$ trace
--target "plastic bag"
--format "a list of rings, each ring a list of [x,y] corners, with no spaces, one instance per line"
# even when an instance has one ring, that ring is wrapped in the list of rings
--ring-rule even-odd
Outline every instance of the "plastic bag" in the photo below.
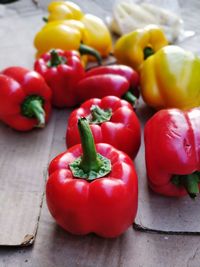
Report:
[[[110,22],[110,26],[111,30],[119,35],[122,35],[130,32],[138,28],[142,28],[149,24],[155,24],[160,26],[164,31],[170,43],[180,42],[185,39],[194,35],[194,31],[185,31],[183,21],[181,17],[180,7],[178,1],[152,0],[136,1],[138,0],[117,0],[113,8],[113,16]]]

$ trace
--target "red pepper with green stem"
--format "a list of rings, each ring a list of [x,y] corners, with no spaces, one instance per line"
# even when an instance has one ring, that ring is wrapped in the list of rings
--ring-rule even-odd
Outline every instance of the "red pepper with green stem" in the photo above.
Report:
[[[8,125],[13,128],[20,131],[28,131],[35,127],[44,127],[45,123],[48,121],[51,109],[51,96],[52,94],[50,89],[45,82],[42,76],[40,76],[37,72],[33,71],[20,67],[10,67],[0,72],[0,120]]]
[[[84,78],[79,81],[76,87],[77,94],[79,99],[79,104],[91,98],[101,98],[105,96],[112,95],[116,96],[120,98],[124,98],[134,105],[135,105],[139,96],[139,89],[138,91],[139,83],[139,74],[131,68],[124,65],[114,65],[110,66],[102,66],[94,68],[86,72]]]
[[[68,122],[66,136],[66,143],[68,148],[76,144],[80,143],[80,138],[78,130],[77,122],[80,117],[86,117],[92,131],[95,143],[101,143],[99,142],[107,143],[112,145],[116,148],[128,154],[131,158],[135,158],[139,149],[140,145],[141,134],[139,121],[135,113],[131,104],[126,101],[114,96],[107,96],[101,99],[95,98],[89,100],[85,102],[77,109],[72,112],[69,117]]]
[[[74,107],[77,103],[77,97],[75,89],[75,86],[78,81],[83,78],[85,72],[81,61],[79,53],[76,51],[65,51],[57,49],[47,53],[43,55],[36,61],[34,65],[34,69],[43,76],[49,86],[52,90],[53,95],[52,100],[52,104],[56,107],[62,108],[65,107]]]
[[[85,73],[80,60],[80,57],[77,51],[70,51],[54,50],[45,54],[35,62],[34,69],[43,76],[53,92],[53,98],[52,102],[55,107],[72,107],[77,105],[88,99],[96,97],[101,98],[108,95],[114,95],[119,97],[123,96],[134,104],[139,94],[138,88],[139,80],[138,73],[133,70],[129,67],[121,65],[119,66],[115,65],[95,68]],[[131,89],[135,93],[136,97],[131,93]]]
[[[75,145],[62,154],[57,156],[50,164],[49,169],[49,176],[46,187],[46,195],[48,207],[52,215],[60,226],[71,233],[82,235],[92,232],[103,237],[113,238],[118,236],[124,232],[133,222],[137,211],[138,191],[137,176],[131,159],[124,153],[105,143],[95,144],[88,124],[86,119],[83,118],[79,120],[78,125],[82,144]]]
[[[119,64],[117,65],[113,64],[115,65],[101,66],[94,68],[91,69],[85,73],[85,77],[90,77],[96,75],[108,74],[112,74],[119,75],[124,77],[128,80],[129,84],[129,91],[137,98],[139,98],[140,94],[139,88],[140,82],[140,80],[139,73],[134,70],[131,68],[125,65],[121,65]]]
[[[176,109],[162,110],[156,113],[146,124],[144,133],[145,141],[145,152],[147,172],[150,187],[156,192],[168,196],[175,196],[180,197],[189,194],[193,199],[199,193],[200,183],[200,131],[199,133],[200,125],[200,108],[196,108],[188,111],[183,111]]]

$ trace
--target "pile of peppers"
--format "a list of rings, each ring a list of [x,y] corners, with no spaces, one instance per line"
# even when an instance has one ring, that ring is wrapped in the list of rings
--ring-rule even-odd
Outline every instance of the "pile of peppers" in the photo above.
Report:
[[[104,22],[100,18],[95,16],[91,14],[84,14],[80,7],[74,3],[69,1],[59,1],[50,3],[48,7],[49,15],[46,19],[47,23],[36,35],[34,41],[35,48],[37,49],[37,57],[40,56],[51,49],[55,49],[57,48],[65,50],[79,50],[81,45],[83,44],[91,47],[99,52],[102,57],[107,57],[111,51],[112,47],[112,42],[110,33]]]
[[[61,108],[68,107],[73,107],[91,98],[97,97],[101,98],[105,96],[111,95],[123,98],[130,101],[133,105],[136,104],[137,99],[139,96],[139,92],[138,88],[139,84],[139,74],[128,66],[122,65],[101,66],[92,69],[86,72],[85,71],[81,63],[80,54],[76,51],[65,51],[56,49],[46,53],[36,60],[34,66],[35,71],[42,75],[46,82],[52,90],[53,94],[52,103],[55,107]]]
[[[75,108],[69,116],[66,131],[66,142],[67,150],[54,158],[48,167],[49,175],[46,186],[46,197],[49,210],[59,225],[70,233],[82,235],[95,232],[99,236],[112,238],[121,235],[134,221],[137,212],[138,200],[138,179],[133,161],[137,155],[141,142],[141,130],[137,112],[141,96],[147,105],[155,109],[155,113],[146,123],[144,129],[144,140],[147,177],[150,188],[155,192],[164,196],[177,197],[188,195],[194,200],[200,189],[200,57],[177,46],[169,44],[161,28],[153,24],[125,35],[118,39],[113,50],[118,64],[94,67],[87,71],[85,67],[88,61],[95,59],[101,66],[103,57],[107,57],[112,50],[111,36],[104,22],[98,17],[83,12],[79,6],[69,1],[57,1],[48,5],[49,16],[45,18],[46,24],[36,35],[34,41],[37,53],[33,71],[20,67],[9,67],[0,72],[0,120],[15,130],[28,131],[35,127],[43,128],[49,119],[52,107],[59,108]]]

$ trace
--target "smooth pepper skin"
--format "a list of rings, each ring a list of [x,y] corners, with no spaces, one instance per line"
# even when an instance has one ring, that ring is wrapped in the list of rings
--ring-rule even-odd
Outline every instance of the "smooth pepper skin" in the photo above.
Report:
[[[178,197],[185,196],[187,193],[183,186],[178,186],[172,183],[172,179],[173,175],[188,175],[200,170],[200,110],[199,108],[195,108],[188,111],[182,111],[178,109],[164,109],[156,113],[147,123],[144,130],[145,146],[145,153],[147,173],[149,184],[153,191],[166,196],[174,196]]]
[[[38,57],[52,49],[73,50],[78,50],[81,42],[84,29],[84,28],[83,24],[79,21],[74,20],[72,21],[65,20],[63,21],[53,21],[49,22],[45,25],[43,27],[36,35],[34,39],[34,45],[37,50],[36,58],[37,57]]]
[[[76,89],[79,101],[81,103],[91,98],[101,98],[110,95],[116,96],[120,98],[121,97],[130,90],[137,97],[139,97],[139,88],[138,90],[139,82],[139,74],[133,70],[129,67],[124,65],[113,65],[111,66],[102,66],[94,68],[86,72],[84,78],[77,83]]]
[[[93,68],[86,72],[85,77],[89,77],[94,75],[111,74],[120,75],[126,78],[129,82],[129,90],[138,98],[140,94],[139,88],[140,82],[140,78],[139,73],[130,67],[126,66],[127,65],[113,64],[115,65],[102,66],[98,66],[100,67]]]
[[[139,121],[134,111],[132,106],[126,101],[114,96],[107,96],[101,99],[95,98],[89,100],[85,102],[77,109],[72,112],[69,117],[66,135],[66,143],[68,148],[76,144],[80,143],[80,138],[77,125],[77,122],[80,117],[86,117],[91,116],[92,112],[92,107],[97,106],[103,110],[110,110],[112,114],[110,118],[101,123],[90,122],[90,127],[92,131],[95,143],[107,143],[124,152],[128,154],[132,159],[136,156],[140,146],[140,142],[141,134]]]
[[[54,2],[51,2],[48,6],[48,13],[49,11],[48,21],[61,20],[74,19],[79,20],[82,18],[83,14],[79,6],[74,3],[70,1],[58,1]]]
[[[48,121],[51,110],[51,96],[52,94],[50,89],[41,75],[34,71],[31,71],[25,68],[19,67],[13,67],[5,68],[0,74],[0,120],[8,125],[13,128],[20,131],[28,131],[35,127],[37,127],[38,123],[37,119],[34,117],[28,117],[22,114],[22,106],[28,97],[32,96],[41,98],[42,102],[42,106],[45,114],[44,123]]]
[[[83,78],[85,72],[81,61],[79,53],[76,51],[65,51],[57,49],[52,52],[55,53],[61,58],[62,62],[57,65],[49,66],[50,60],[53,60],[53,54],[50,52],[44,54],[36,61],[34,65],[34,69],[42,75],[51,89],[53,94],[52,99],[52,104],[56,107],[60,108],[67,107],[72,107],[77,104],[77,99],[75,91],[74,93],[76,83]]]
[[[185,50],[177,46],[166,46],[158,51],[157,53],[151,56],[145,61],[141,70],[141,91],[144,101],[150,106],[156,109],[169,108],[177,108],[185,110],[195,107],[200,106],[200,58],[192,53]]]
[[[136,215],[137,209],[138,188],[137,181],[137,176],[131,159],[124,153],[107,144],[96,144],[96,151],[111,160],[112,171],[104,177],[96,179],[90,183],[86,180],[73,177],[69,164],[82,154],[82,150],[80,144],[74,146],[55,158],[51,163],[49,167],[49,176],[46,188],[46,195],[48,207],[52,215],[56,220],[59,225],[72,234],[84,235],[93,232],[100,236],[108,238],[113,238],[118,236],[124,232],[133,222]]]
[[[152,49],[153,54],[154,53],[164,46],[168,45],[168,42],[166,38],[164,33],[161,28],[155,25],[149,25],[143,28],[139,29],[138,29],[130,33],[124,35],[118,39],[114,47],[114,54],[118,61],[118,62],[129,66],[133,68],[134,69],[139,70],[141,66],[145,59],[145,53],[143,49],[148,48]]]

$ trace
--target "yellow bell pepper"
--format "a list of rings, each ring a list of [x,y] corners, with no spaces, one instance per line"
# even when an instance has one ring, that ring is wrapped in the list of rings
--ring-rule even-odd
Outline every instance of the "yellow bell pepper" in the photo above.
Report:
[[[48,6],[49,16],[47,20],[50,21],[58,20],[71,19],[80,20],[83,15],[83,13],[78,5],[70,1],[58,1],[56,2],[51,2]]]
[[[82,38],[83,43],[96,49],[101,55],[101,56],[106,57],[108,56],[112,49],[112,41],[110,33],[108,29],[104,23],[101,19],[93,15],[89,14],[85,14],[81,19],[80,21],[84,24],[85,28],[84,32],[83,39]]]
[[[37,50],[37,56],[39,56],[44,53],[45,53],[51,49],[55,49],[59,48],[65,50],[78,50],[80,45],[83,34],[84,26],[78,21],[74,20],[73,23],[68,21],[53,21],[46,24],[36,35],[34,40],[34,44]]]
[[[118,61],[123,64],[130,66],[135,69],[138,70],[145,59],[150,55],[154,53],[164,46],[168,45],[168,42],[162,29],[159,27],[155,25],[149,25],[141,29],[138,29],[119,38],[116,43],[114,49],[114,54]]]
[[[111,51],[112,47],[112,41],[110,33],[108,29],[104,23],[101,19],[93,15],[89,14],[85,14],[81,11],[80,7],[72,2],[68,1],[60,1],[56,2],[51,2],[48,7],[49,15],[47,19],[47,28],[45,27],[36,35],[35,46],[39,50],[38,54],[41,54],[40,50],[47,46],[53,46],[49,44],[48,45],[44,44],[46,37],[42,36],[44,33],[48,32],[48,39],[55,47],[53,48],[59,48],[61,41],[62,43],[62,47],[71,47],[71,42],[68,46],[63,44],[68,37],[67,30],[62,30],[63,26],[63,22],[66,25],[71,26],[81,31],[81,42],[97,50],[103,57],[107,57]],[[52,41],[51,38],[54,38],[56,32],[56,37],[59,41]],[[51,24],[54,22],[57,22],[55,31],[55,24]],[[75,44],[74,49],[77,49]],[[50,34],[52,30],[53,34]],[[49,34],[52,35],[50,38]],[[60,24],[60,26],[57,25]],[[66,37],[63,36],[66,35]]]
[[[195,107],[200,106],[200,59],[196,55],[177,46],[166,46],[161,49],[156,53],[148,58],[143,64],[141,70],[141,91],[144,101],[150,106],[156,109],[169,108],[177,108],[185,110]]]

